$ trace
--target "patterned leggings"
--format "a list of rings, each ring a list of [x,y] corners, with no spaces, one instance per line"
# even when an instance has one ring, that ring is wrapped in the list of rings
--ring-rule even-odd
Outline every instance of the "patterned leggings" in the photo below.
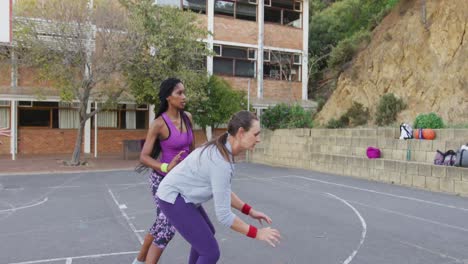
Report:
[[[150,180],[152,188],[152,193],[154,201],[156,208],[156,219],[152,227],[150,228],[149,233],[153,235],[154,238],[153,243],[158,247],[164,249],[175,235],[176,229],[171,225],[166,217],[160,209],[159,205],[159,201],[156,196],[156,193],[159,185],[163,178],[163,176],[159,175],[153,171],[150,176]]]

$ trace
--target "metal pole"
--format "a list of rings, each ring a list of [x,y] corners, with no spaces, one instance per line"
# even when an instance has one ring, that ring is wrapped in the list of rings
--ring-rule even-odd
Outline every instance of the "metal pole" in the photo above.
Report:
[[[247,111],[250,111],[250,85],[251,81],[249,78],[248,83],[248,100]]]
[[[94,131],[95,129],[94,138],[94,157],[97,158],[98,144],[98,114],[97,112],[94,116]],[[94,103],[95,104],[95,108],[97,111],[98,107],[96,100]]]
[[[17,129],[18,128],[17,121],[17,103],[16,99],[11,101],[10,111],[11,119],[10,117],[11,122],[10,129],[10,150],[12,158],[12,160],[16,160],[17,148],[17,134],[18,136]]]

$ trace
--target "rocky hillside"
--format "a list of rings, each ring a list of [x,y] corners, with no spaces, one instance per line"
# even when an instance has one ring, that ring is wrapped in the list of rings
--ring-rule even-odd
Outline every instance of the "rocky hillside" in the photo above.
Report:
[[[455,124],[468,123],[468,0],[427,0],[425,11],[420,0],[401,0],[401,2],[382,22],[374,31],[371,43],[359,53],[341,75],[336,89],[317,117],[317,121],[323,124],[332,118],[338,119],[351,106],[353,101],[359,102],[370,109],[371,116],[375,116],[376,108],[381,96],[387,93],[393,93],[404,100],[408,105],[407,109],[400,113],[398,121],[413,122],[418,113],[435,112],[444,118],[444,122]]]

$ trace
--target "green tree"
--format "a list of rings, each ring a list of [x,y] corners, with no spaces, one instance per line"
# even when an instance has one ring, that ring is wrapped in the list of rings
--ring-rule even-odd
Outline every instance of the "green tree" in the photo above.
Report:
[[[128,87],[121,79],[125,66],[134,55],[136,51],[135,46],[130,44],[130,40],[134,41],[138,39],[131,29],[131,24],[121,7],[110,0],[99,0],[93,7],[86,1],[60,0],[48,1],[20,1],[15,6],[14,33],[15,50],[20,56],[20,65],[31,67],[38,70],[40,79],[48,80],[59,93],[63,101],[79,101],[79,120],[77,137],[70,164],[79,166],[85,122],[102,109],[96,109],[88,114],[87,110],[90,100],[100,102],[104,105],[109,105],[118,101],[122,94]]]
[[[194,113],[193,118],[196,123],[204,128],[208,126],[215,128],[219,127],[219,126],[228,122],[230,117],[235,113],[239,111],[247,108],[247,102],[245,92],[233,90],[231,86],[224,80],[215,76],[211,76],[204,88],[204,93],[208,95],[201,100],[190,105],[190,107]]]
[[[134,44],[138,51],[127,68],[126,77],[130,85],[132,93],[138,102],[151,103],[159,103],[158,95],[160,82],[169,77],[177,77],[183,81],[187,90],[189,101],[196,102],[202,100],[206,95],[203,88],[206,84],[206,70],[204,62],[209,51],[204,43],[199,41],[207,36],[208,32],[197,24],[196,15],[191,12],[172,7],[154,5],[154,0],[142,0],[138,1],[126,0],[119,0],[125,7],[128,12],[134,27],[140,38]]]

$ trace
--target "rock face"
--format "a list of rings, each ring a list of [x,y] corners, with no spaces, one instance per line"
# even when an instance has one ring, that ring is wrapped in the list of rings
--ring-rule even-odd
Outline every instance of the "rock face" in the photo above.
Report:
[[[407,103],[407,109],[401,112],[397,121],[413,122],[416,116],[420,113],[435,112],[443,118],[444,122],[454,124],[468,124],[468,0],[427,0],[425,12],[421,0],[402,0],[400,4],[390,13],[374,31],[371,43],[355,57],[348,68],[340,75],[336,89],[322,110],[317,116],[317,121],[323,124],[332,118],[338,119],[351,106],[353,101],[359,102],[370,109],[372,117],[375,117],[376,108],[382,95],[386,93],[393,93]]]

